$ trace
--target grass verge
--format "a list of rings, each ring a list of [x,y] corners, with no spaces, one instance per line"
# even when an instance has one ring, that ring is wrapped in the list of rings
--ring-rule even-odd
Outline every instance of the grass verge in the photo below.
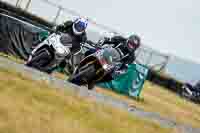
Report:
[[[170,129],[162,128],[155,123],[148,121],[139,119],[139,118],[131,116],[126,112],[122,110],[118,110],[102,104],[98,104],[88,99],[82,98],[70,92],[57,89],[54,89],[46,84],[41,82],[32,81],[32,80],[25,77],[20,74],[10,70],[6,70],[0,69],[0,132],[18,133],[18,132],[22,133],[33,132],[41,133],[46,132],[64,133],[68,132],[73,133],[86,133],[90,132],[97,133],[127,133],[132,132],[147,133],[145,132],[152,133],[158,132],[161,133],[167,133],[176,132],[175,129]]]

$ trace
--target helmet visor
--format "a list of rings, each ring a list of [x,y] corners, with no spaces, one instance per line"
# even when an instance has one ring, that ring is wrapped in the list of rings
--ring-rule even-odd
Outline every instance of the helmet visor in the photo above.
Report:
[[[132,41],[128,41],[127,46],[128,44],[128,48],[133,49],[138,49],[136,48],[140,45],[139,44],[138,40],[134,40]]]
[[[85,23],[80,21],[81,22],[75,23],[75,25],[74,26],[77,32],[83,32],[86,28],[86,27]]]

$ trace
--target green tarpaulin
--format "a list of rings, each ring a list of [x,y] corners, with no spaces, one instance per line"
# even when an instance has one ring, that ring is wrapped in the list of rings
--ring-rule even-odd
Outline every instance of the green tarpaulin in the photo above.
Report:
[[[136,63],[128,65],[128,70],[124,73],[118,76],[113,80],[112,81],[98,84],[98,86],[105,88],[110,89],[116,92],[130,96],[137,97],[137,98],[139,97],[145,81],[148,73],[148,68],[146,66],[139,64],[134,64]]]

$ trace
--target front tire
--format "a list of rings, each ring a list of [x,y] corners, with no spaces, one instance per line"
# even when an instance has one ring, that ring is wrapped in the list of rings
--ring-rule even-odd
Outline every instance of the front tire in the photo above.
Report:
[[[45,72],[50,73],[50,71],[46,69],[46,66],[50,63],[53,58],[53,56],[49,51],[49,50],[45,48],[46,49],[42,49],[35,53],[35,55],[33,55],[32,59],[26,63],[27,66],[35,68]]]
[[[76,71],[73,75],[69,77],[68,81],[75,84],[80,85],[88,84],[88,89],[93,89],[94,87],[94,81],[93,83],[92,78],[94,78],[95,74],[95,68],[94,64],[90,65],[87,64],[82,67],[76,70]]]

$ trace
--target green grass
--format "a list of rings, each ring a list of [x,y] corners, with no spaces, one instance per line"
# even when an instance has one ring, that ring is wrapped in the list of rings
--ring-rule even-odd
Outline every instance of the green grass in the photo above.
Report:
[[[174,129],[170,129],[162,128],[155,123],[137,118],[137,117],[130,116],[127,112],[101,104],[98,104],[89,98],[82,98],[76,95],[71,92],[53,88],[44,83],[40,82],[33,81],[25,77],[20,74],[10,70],[6,70],[0,69],[0,132],[5,133],[28,133],[26,132],[35,133],[67,133],[65,132],[72,133],[128,133],[132,132],[139,133],[153,133],[157,132],[162,133],[172,133],[177,131]]]

